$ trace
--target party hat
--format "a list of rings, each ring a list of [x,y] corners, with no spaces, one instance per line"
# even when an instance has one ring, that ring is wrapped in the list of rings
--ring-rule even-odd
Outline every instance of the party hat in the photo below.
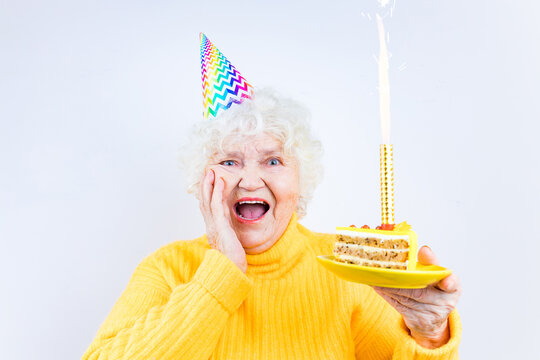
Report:
[[[222,111],[228,109],[234,103],[240,104],[244,98],[250,98],[253,91],[253,88],[227,59],[210,41],[202,32],[200,35],[201,51],[201,65],[203,89],[204,118],[209,119],[213,119]]]

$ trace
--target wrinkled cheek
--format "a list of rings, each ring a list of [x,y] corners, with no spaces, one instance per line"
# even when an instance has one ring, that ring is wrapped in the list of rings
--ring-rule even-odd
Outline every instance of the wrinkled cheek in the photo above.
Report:
[[[296,206],[298,199],[298,193],[297,189],[286,188],[281,192],[281,196],[277,199],[282,205],[283,209],[287,211],[288,212],[293,212],[296,207]]]
[[[218,166],[214,166],[209,168],[210,169],[214,170],[217,178],[221,177],[225,183],[225,187],[223,196],[226,201],[233,191],[236,185],[239,181],[238,175],[232,171],[223,168]]]

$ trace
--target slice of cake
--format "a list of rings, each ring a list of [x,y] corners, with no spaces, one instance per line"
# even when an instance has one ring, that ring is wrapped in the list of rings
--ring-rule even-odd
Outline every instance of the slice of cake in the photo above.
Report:
[[[410,225],[402,223],[395,226],[393,230],[381,230],[365,228],[347,227],[336,227],[336,234],[337,241],[335,244],[333,253],[336,261],[364,266],[392,269],[408,270],[415,269],[416,265],[417,239],[416,233],[412,231]]]

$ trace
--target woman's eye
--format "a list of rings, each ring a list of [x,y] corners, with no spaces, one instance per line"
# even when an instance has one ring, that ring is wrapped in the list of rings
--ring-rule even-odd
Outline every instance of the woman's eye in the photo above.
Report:
[[[225,160],[227,161],[223,161],[222,160],[221,165],[228,166],[234,166],[235,164],[236,163],[232,160]]]
[[[280,160],[275,158],[273,158],[268,161],[268,164],[273,166],[281,164]]]

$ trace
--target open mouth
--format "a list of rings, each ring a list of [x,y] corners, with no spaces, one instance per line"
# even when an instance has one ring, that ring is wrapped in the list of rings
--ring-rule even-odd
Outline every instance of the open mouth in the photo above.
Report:
[[[270,206],[267,202],[262,199],[249,199],[245,198],[239,200],[234,206],[234,211],[238,220],[242,222],[253,222],[262,219],[267,212],[270,208]]]

